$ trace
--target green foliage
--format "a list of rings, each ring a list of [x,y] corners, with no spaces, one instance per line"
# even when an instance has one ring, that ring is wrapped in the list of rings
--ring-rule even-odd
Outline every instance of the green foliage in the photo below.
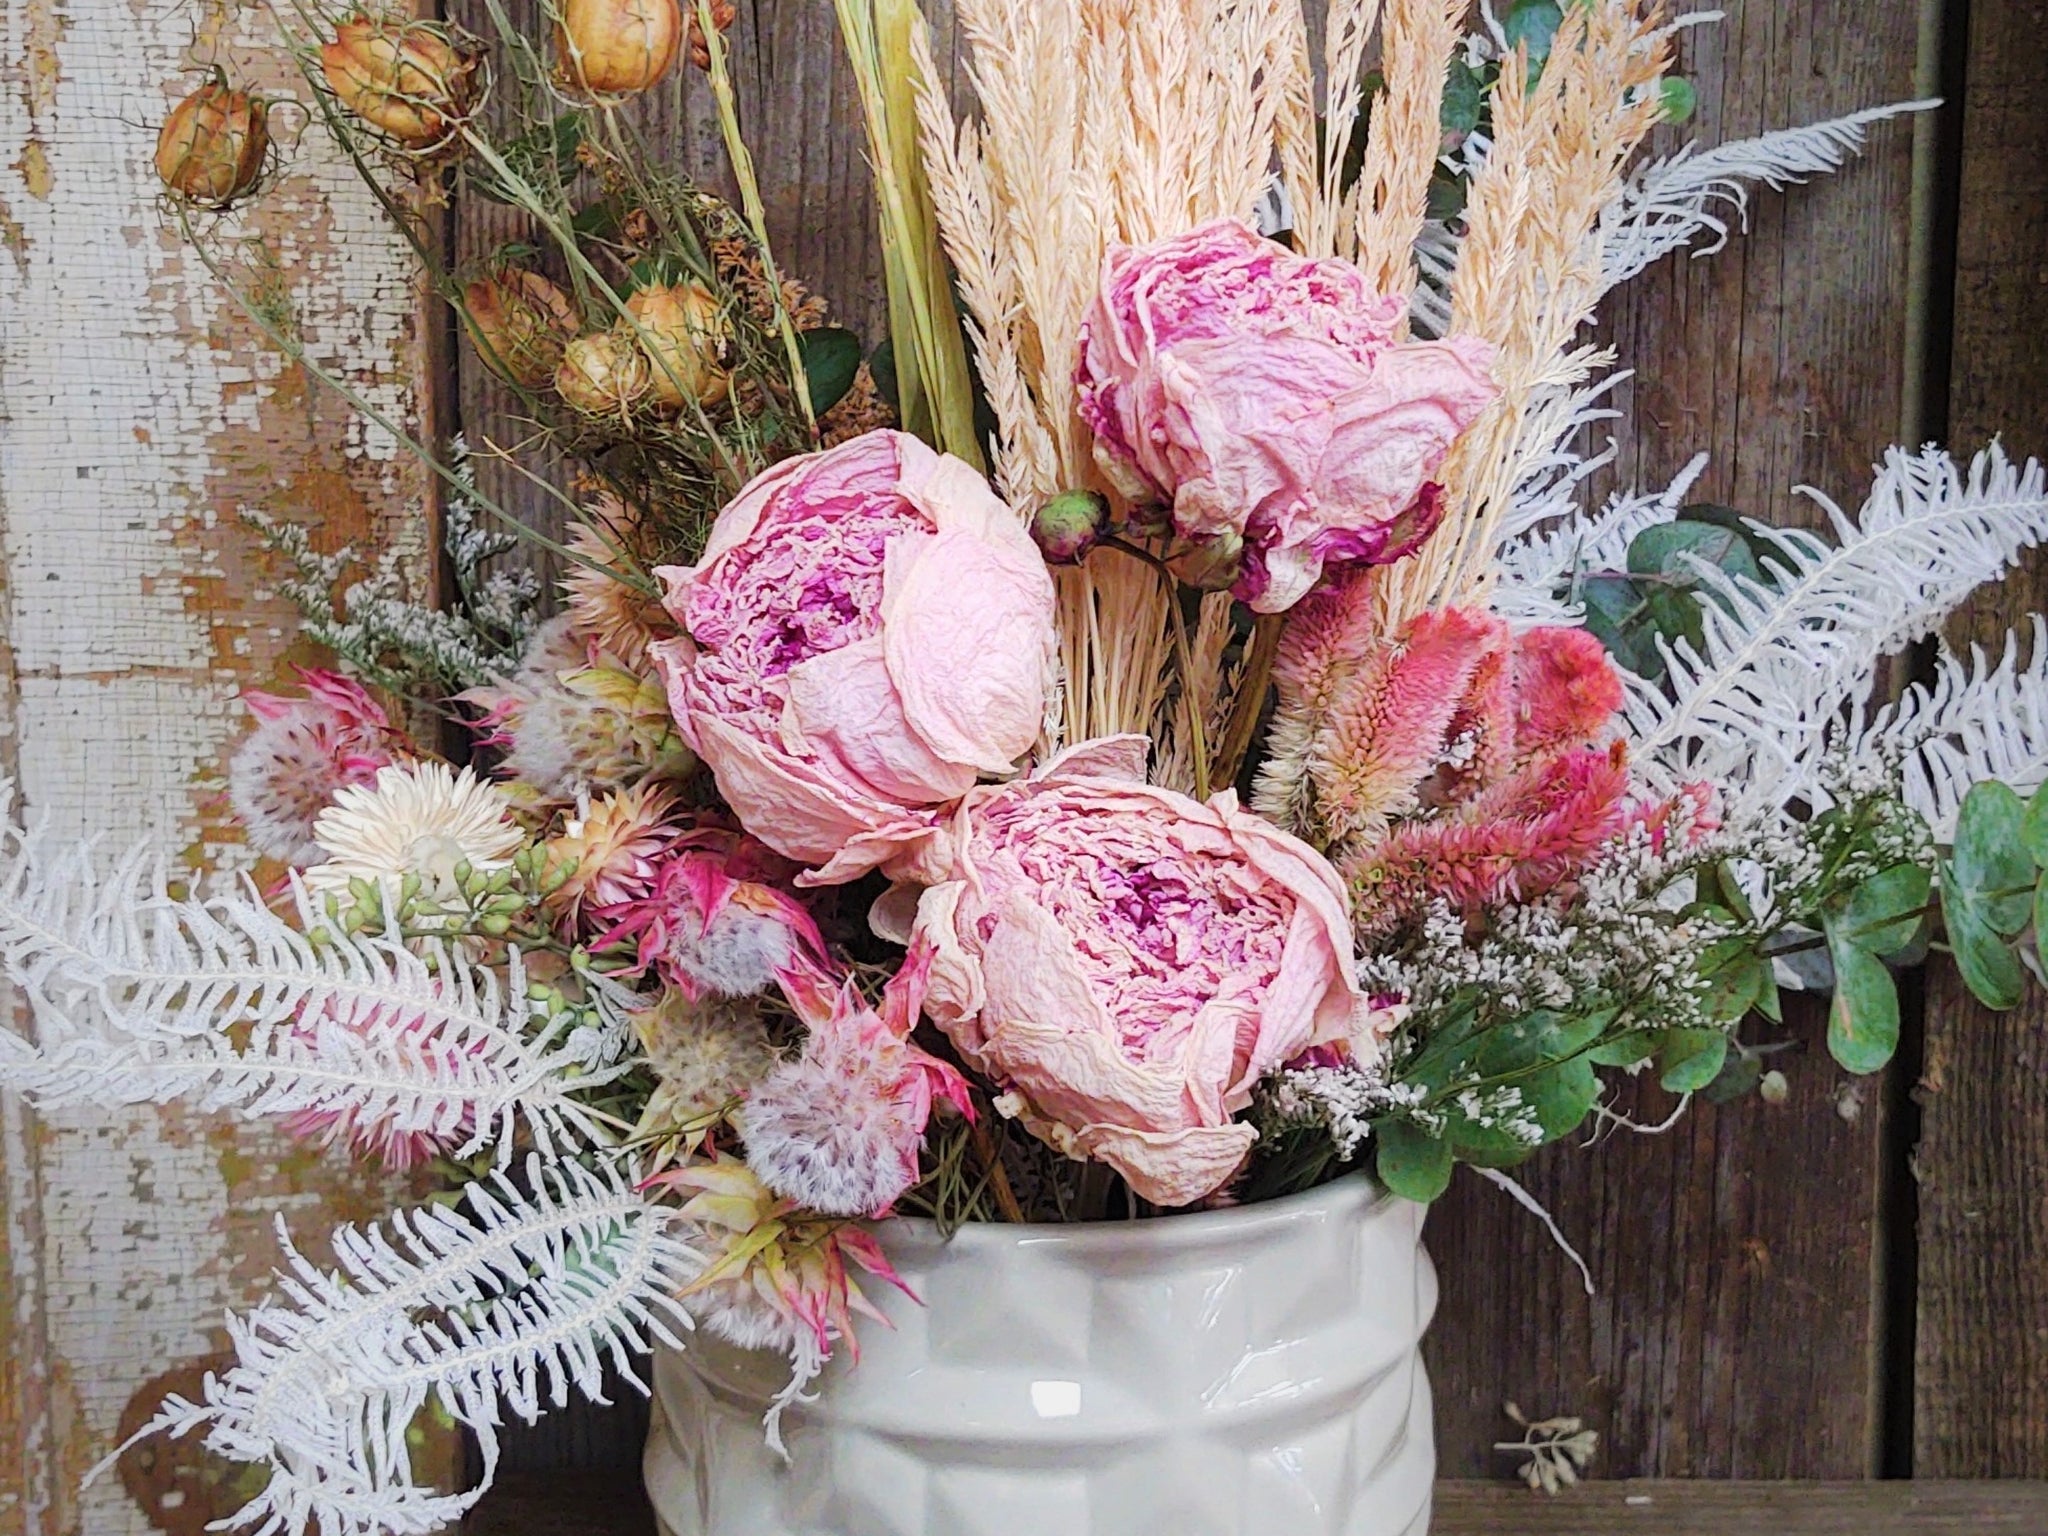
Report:
[[[2045,791],[2037,791],[2030,806],[2007,786],[1991,780],[1971,787],[1960,809],[1953,849],[1940,868],[1942,916],[1948,942],[1964,983],[1983,1004],[2000,1010],[2015,1006],[2023,995],[2025,975],[2016,945],[2032,925],[2037,949],[2042,944],[2035,912],[2048,909],[2048,876],[2043,876],[2040,852],[2048,841],[2048,808],[2042,807]]]
[[[1651,682],[1663,679],[1666,669],[1662,646],[1682,639],[1697,647],[1703,644],[1700,571],[1705,566],[1754,581],[1770,582],[1776,569],[1768,560],[1769,544],[1733,510],[1708,504],[1687,505],[1676,519],[1646,528],[1630,543],[1624,572],[1592,572],[1578,578],[1573,595],[1586,607],[1586,628],[1602,641],[1618,665]]]
[[[1380,1129],[1377,1139],[1376,1170],[1380,1182],[1397,1196],[1421,1203],[1431,1203],[1447,1190],[1454,1164],[1450,1143],[1430,1135],[1409,1120],[1393,1120]]]
[[[799,334],[798,342],[813,408],[821,416],[839,402],[853,386],[862,360],[861,342],[853,332],[839,327],[822,327]]]

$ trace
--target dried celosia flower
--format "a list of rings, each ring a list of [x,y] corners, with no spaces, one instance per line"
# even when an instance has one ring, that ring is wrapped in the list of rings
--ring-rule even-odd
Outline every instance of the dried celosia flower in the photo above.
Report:
[[[261,178],[270,144],[267,102],[218,78],[200,85],[173,108],[159,132],[154,159],[155,170],[166,189],[181,198],[213,208],[224,208],[254,190]]]
[[[913,935],[936,948],[926,1011],[969,1065],[1007,1090],[997,1104],[1061,1152],[1110,1163],[1142,1197],[1162,1205],[1187,1205],[1227,1184],[1248,1154],[1256,1132],[1236,1119],[1261,1077],[1310,1046],[1339,1039],[1370,1050],[1369,1002],[1354,982],[1349,914],[1338,875],[1313,849],[1238,808],[1227,791],[1206,804],[1142,782],[1146,739],[1128,736],[1076,746],[1024,781],[969,793],[932,858],[938,878],[918,899]]]
[[[601,95],[628,95],[649,89],[669,73],[684,37],[680,0],[559,0],[556,17],[557,78],[565,85]]]
[[[344,787],[315,821],[314,838],[327,859],[305,871],[306,885],[315,892],[341,892],[356,878],[379,884],[416,874],[436,899],[453,899],[455,875],[462,866],[479,873],[508,867],[526,836],[510,817],[510,805],[498,787],[477,779],[467,766],[458,773],[443,762],[392,764],[378,770],[373,784]]]
[[[1238,221],[1225,218],[1148,246],[1113,248],[1081,335],[1079,411],[1096,435],[1097,462],[1132,499],[1168,496],[1180,535],[1205,542],[1229,533],[1245,540],[1233,590],[1259,612],[1283,612],[1309,592],[1328,563],[1382,564],[1414,552],[1433,527],[1441,509],[1431,481],[1453,442],[1498,393],[1488,373],[1494,349],[1473,337],[1405,345],[1394,340],[1407,301],[1371,292],[1349,262],[1301,258]]]
[[[683,835],[656,871],[647,895],[598,910],[593,918],[605,927],[596,942],[599,948],[630,940],[636,945],[638,971],[652,969],[689,996],[747,996],[778,984],[795,971],[824,965],[825,945],[810,912],[779,883],[788,866],[745,834],[701,828]]]
[[[812,878],[824,884],[852,879],[917,845],[934,826],[933,808],[955,799],[985,773],[1005,773],[1040,733],[1055,666],[1052,579],[1022,524],[973,470],[902,433],[877,433],[829,451],[785,461],[758,477],[719,515],[698,565],[658,569],[685,637],[653,647],[680,730],[712,771],[722,794],[751,833],[789,857],[819,866]]]
[[[561,830],[542,844],[545,899],[549,910],[572,927],[587,908],[613,905],[645,896],[652,887],[661,859],[680,833],[672,818],[675,807],[674,792],[661,784],[645,782],[630,788],[606,793],[586,802],[566,817]]]
[[[886,987],[880,1010],[870,1007],[850,979],[837,982],[819,973],[786,988],[810,1030],[802,1055],[769,1071],[748,1093],[740,1121],[750,1167],[773,1191],[823,1215],[880,1217],[917,1181],[925,1131],[936,1099],[945,1099],[970,1118],[974,1115],[966,1083],[957,1070],[910,1043],[930,973],[932,951],[923,944],[914,948]]]
[[[403,737],[391,727],[384,711],[355,681],[329,671],[300,669],[298,676],[308,691],[298,699],[250,689],[242,696],[258,724],[229,760],[228,799],[252,846],[263,855],[298,864],[314,862],[323,855],[314,837],[314,821],[344,786],[367,783],[406,747]]]

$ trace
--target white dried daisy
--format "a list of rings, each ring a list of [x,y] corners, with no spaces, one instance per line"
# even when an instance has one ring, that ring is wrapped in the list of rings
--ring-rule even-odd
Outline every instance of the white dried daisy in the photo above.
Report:
[[[315,822],[313,836],[327,860],[304,871],[307,884],[315,893],[343,891],[354,878],[383,882],[416,873],[438,900],[453,898],[455,868],[464,863],[477,872],[505,868],[524,841],[523,831],[510,819],[510,803],[499,787],[477,779],[467,766],[458,773],[441,762],[412,762],[380,768],[373,784],[343,788]]]

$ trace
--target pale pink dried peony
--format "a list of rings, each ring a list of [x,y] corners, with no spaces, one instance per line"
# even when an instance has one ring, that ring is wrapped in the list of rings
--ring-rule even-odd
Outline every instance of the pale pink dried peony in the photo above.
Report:
[[[831,450],[787,461],[759,476],[720,514],[697,566],[659,569],[684,637],[650,647],[668,681],[670,702],[681,732],[712,770],[723,796],[750,831],[779,852],[817,867],[807,880],[832,884],[856,877],[930,837],[937,807],[960,797],[984,774],[1004,773],[1038,736],[1055,672],[1052,582],[1025,526],[972,469],[899,432],[874,432]]]
[[[229,801],[253,848],[261,854],[304,866],[325,857],[313,834],[313,823],[341,788],[368,783],[406,747],[402,736],[392,728],[385,712],[355,681],[328,670],[298,669],[307,693],[297,698],[248,689],[242,697],[258,723],[228,762]]]
[[[1298,257],[1239,221],[1223,219],[1151,245],[1113,248],[1082,332],[1077,378],[1080,414],[1096,434],[1096,460],[1124,495],[1171,499],[1177,532],[1196,541],[1243,538],[1244,562],[1235,592],[1259,612],[1284,612],[1314,587],[1326,563],[1390,564],[1419,548],[1441,513],[1433,480],[1453,441],[1498,394],[1489,374],[1494,348],[1475,338],[1399,344],[1394,339],[1405,305],[1399,297],[1373,294],[1351,263]]]
[[[998,1085],[1000,1106],[1057,1149],[1114,1166],[1147,1201],[1176,1207],[1215,1193],[1239,1171],[1256,1134],[1234,1119],[1259,1079],[1312,1045],[1343,1040],[1367,1055],[1373,1050],[1371,1005],[1353,980],[1349,917],[1338,876],[1313,849],[1240,809],[1227,791],[1206,804],[1142,782],[1146,739],[1121,736],[1074,747],[1027,780],[968,794],[934,853],[947,875],[918,898],[913,935],[936,949],[926,1010],[970,1065]]]
[[[802,1207],[826,1215],[880,1217],[917,1181],[925,1133],[935,1103],[943,1098],[971,1119],[974,1113],[966,1082],[956,1069],[910,1042],[928,982],[933,952],[915,945],[885,989],[880,1009],[869,1006],[852,981],[815,972],[784,988],[810,1030],[801,1056],[776,1067],[750,1088],[740,1117],[749,1166],[768,1187]]]

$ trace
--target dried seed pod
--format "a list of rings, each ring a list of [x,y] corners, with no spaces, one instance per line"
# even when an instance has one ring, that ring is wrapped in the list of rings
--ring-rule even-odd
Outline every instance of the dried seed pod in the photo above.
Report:
[[[509,267],[465,285],[462,309],[480,358],[494,373],[529,391],[543,390],[553,381],[566,348],[579,331],[579,318],[570,297],[544,276],[523,268]]]
[[[648,358],[625,329],[616,329],[579,336],[568,344],[555,375],[555,390],[570,407],[591,416],[624,416],[648,395],[653,374]]]
[[[647,90],[665,76],[675,61],[683,36],[682,0],[561,0],[555,34],[559,78],[565,85],[600,95],[625,95]]]
[[[254,190],[261,178],[269,144],[268,103],[217,78],[199,86],[176,105],[161,127],[155,153],[155,169],[162,183],[172,194],[209,207],[224,208]]]
[[[323,75],[342,108],[411,149],[433,149],[453,135],[473,106],[480,55],[456,42],[435,24],[357,13],[337,26],[335,37],[320,49]]]
[[[638,289],[627,300],[626,307],[639,331],[637,337],[651,364],[653,398],[666,409],[681,409],[690,399],[707,408],[726,399],[730,378],[721,361],[727,329],[719,300],[707,289],[693,281]]]
[[[711,60],[708,42],[703,32],[696,0],[684,0],[687,14],[688,49],[692,63],[697,69],[709,71]],[[730,30],[737,16],[737,0],[711,0],[710,7],[714,26],[721,35]]]

